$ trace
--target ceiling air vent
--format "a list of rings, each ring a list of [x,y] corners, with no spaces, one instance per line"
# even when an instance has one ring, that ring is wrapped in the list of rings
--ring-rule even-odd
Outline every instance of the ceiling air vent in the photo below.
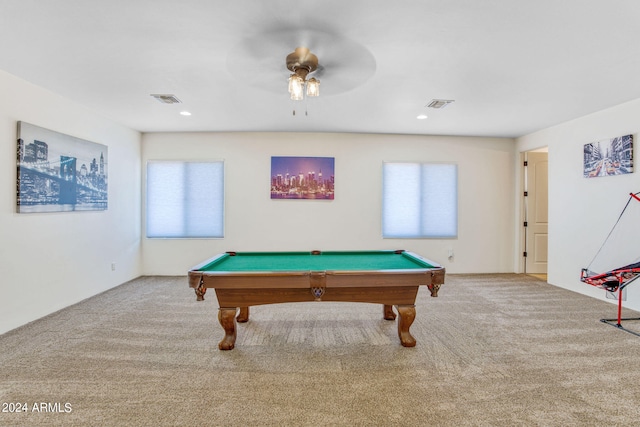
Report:
[[[427,106],[428,108],[441,109],[454,102],[454,100],[433,99]]]
[[[182,102],[174,95],[170,94],[151,94],[152,98],[153,97],[157,100],[162,103],[169,104],[177,104]]]

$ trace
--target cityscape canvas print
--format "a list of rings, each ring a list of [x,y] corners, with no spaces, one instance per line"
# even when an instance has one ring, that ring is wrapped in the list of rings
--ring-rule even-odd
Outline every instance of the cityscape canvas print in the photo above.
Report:
[[[315,199],[334,200],[334,171],[335,159],[331,157],[271,157],[271,199]]]
[[[106,210],[108,203],[108,179],[107,175],[108,155],[107,146],[63,134],[24,122],[18,122],[17,161],[17,213],[75,211]]]
[[[584,177],[588,178],[627,174],[633,172],[633,135],[626,135],[608,139],[584,145]]]

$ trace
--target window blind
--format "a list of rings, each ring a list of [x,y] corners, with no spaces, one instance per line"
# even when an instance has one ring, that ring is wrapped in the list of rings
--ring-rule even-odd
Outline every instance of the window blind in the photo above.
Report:
[[[224,236],[224,165],[223,161],[208,162],[155,161],[149,161],[147,165],[146,224],[147,237],[154,238],[212,238]]]
[[[382,219],[383,237],[390,238],[451,238],[457,236],[457,165],[453,164],[427,163],[383,163],[383,198]]]

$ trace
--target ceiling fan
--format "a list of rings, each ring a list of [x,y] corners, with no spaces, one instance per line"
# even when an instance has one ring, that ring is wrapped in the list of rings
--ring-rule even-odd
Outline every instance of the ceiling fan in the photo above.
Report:
[[[322,97],[345,93],[365,83],[375,72],[376,62],[373,56],[366,47],[341,35],[305,28],[303,29],[286,29],[261,33],[243,40],[231,49],[227,57],[227,66],[231,74],[240,79],[243,83],[281,95],[286,94],[288,77],[290,90],[292,74],[306,81],[306,89],[319,90],[319,79],[323,81]],[[313,78],[317,82],[308,85]]]

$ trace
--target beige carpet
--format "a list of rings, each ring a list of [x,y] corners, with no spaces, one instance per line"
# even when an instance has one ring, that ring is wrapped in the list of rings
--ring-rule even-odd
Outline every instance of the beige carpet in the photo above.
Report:
[[[0,412],[0,425],[133,426],[609,426],[639,425],[640,419],[640,338],[598,321],[603,317],[615,317],[615,306],[557,288],[528,275],[449,275],[439,297],[431,299],[426,289],[420,289],[416,319],[411,330],[418,343],[415,348],[400,347],[394,322],[382,320],[380,305],[341,303],[280,304],[253,308],[250,322],[240,326],[235,350],[226,352],[216,349],[223,332],[218,323],[215,294],[208,292],[206,301],[197,303],[185,277],[147,277],[136,280],[6,334],[0,336],[0,400],[6,410],[9,403],[27,403],[27,413]],[[638,317],[638,313],[624,311],[626,316]]]

